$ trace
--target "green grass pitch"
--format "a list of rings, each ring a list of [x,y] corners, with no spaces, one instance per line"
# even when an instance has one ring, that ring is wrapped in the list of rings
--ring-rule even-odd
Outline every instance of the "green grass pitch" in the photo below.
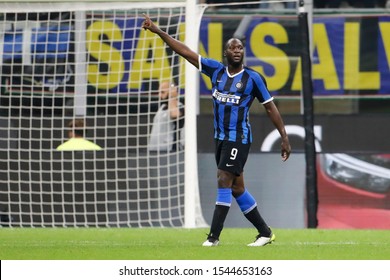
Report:
[[[205,240],[208,229],[154,228],[0,228],[0,259],[5,260],[208,260],[212,259],[217,260],[390,260],[390,230],[333,230],[311,229],[272,229],[276,235],[276,240],[273,244],[262,247],[247,247],[246,244],[252,242],[256,234],[253,229],[227,228],[222,232],[220,246],[216,247],[202,247],[201,243]]]

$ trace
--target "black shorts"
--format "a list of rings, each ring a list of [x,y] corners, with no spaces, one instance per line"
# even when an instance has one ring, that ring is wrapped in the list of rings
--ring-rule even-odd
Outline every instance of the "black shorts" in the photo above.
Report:
[[[233,142],[222,140],[215,139],[215,155],[216,163],[219,169],[230,172],[238,176],[243,172],[244,167],[247,160],[251,144],[243,144],[239,142]]]

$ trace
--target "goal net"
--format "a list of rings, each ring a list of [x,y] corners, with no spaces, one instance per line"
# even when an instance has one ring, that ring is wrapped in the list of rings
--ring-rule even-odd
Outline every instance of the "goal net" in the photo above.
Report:
[[[142,29],[143,13],[147,14],[162,28],[181,41],[185,40],[186,3],[181,2],[95,3],[0,3],[0,56],[1,77],[0,154],[0,203],[1,225],[6,226],[31,227],[172,227],[182,227],[185,222],[185,167],[184,118],[186,95],[184,61],[168,48],[159,37]],[[177,101],[183,114],[174,119],[168,118],[154,119],[161,105],[171,102],[162,100],[159,95],[159,86],[164,80],[177,86],[178,96]],[[191,204],[196,226],[205,226],[201,211],[197,184],[194,184],[195,203]],[[75,144],[67,142],[72,137],[69,132],[81,133],[89,141],[100,146],[102,150],[89,150],[79,138]],[[149,149],[152,127],[157,121],[157,147],[160,142],[165,148]],[[79,127],[69,122],[82,119],[84,126]],[[69,145],[64,151],[56,148],[65,142]],[[166,105],[166,112],[170,113],[171,107]]]

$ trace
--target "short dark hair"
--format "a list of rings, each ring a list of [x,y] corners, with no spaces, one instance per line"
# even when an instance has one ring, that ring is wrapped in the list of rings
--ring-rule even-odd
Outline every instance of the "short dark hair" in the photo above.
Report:
[[[228,49],[230,45],[233,40],[237,40],[238,41],[244,46],[244,41],[238,38],[233,37],[229,39],[225,42],[224,50],[227,50]]]
[[[85,125],[84,124],[84,120],[80,119],[73,119],[75,120],[70,121],[67,126],[77,135],[83,137],[84,135],[84,129]]]

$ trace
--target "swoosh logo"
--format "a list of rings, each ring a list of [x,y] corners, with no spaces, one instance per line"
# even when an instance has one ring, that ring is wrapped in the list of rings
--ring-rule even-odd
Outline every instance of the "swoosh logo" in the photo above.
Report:
[[[234,166],[234,164],[226,164],[226,167],[230,167]]]

